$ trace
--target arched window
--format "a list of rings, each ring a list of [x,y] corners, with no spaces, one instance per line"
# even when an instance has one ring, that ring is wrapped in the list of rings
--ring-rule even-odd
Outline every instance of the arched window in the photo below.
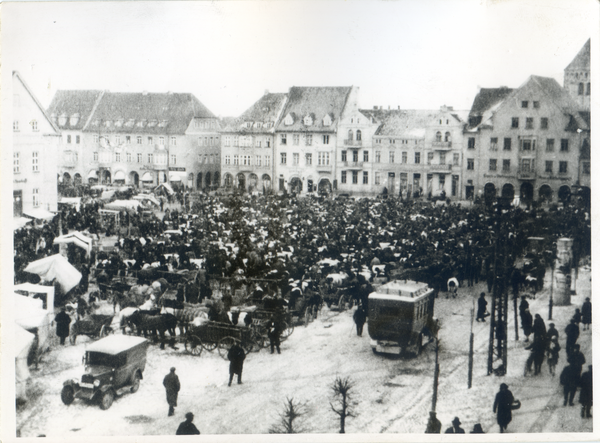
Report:
[[[356,133],[356,139],[357,141],[361,141],[362,139],[362,134],[360,130],[357,130]],[[589,86],[589,83],[588,84]]]
[[[590,95],[591,93],[591,83],[588,82],[587,85],[586,95]]]
[[[580,82],[578,86],[578,95],[583,95],[584,93],[584,84]]]
[[[451,136],[450,132],[446,132],[444,137],[444,141],[447,142],[451,142]]]
[[[441,132],[438,131],[436,134],[436,142],[441,142],[442,140],[442,136]]]
[[[350,130],[348,132],[348,140],[351,141],[353,140],[353,132],[354,131]]]

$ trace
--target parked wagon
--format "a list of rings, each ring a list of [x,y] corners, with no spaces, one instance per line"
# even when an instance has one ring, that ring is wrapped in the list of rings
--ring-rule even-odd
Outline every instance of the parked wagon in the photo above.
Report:
[[[70,343],[75,344],[78,335],[85,335],[91,338],[102,338],[114,332],[111,326],[113,319],[113,315],[91,314],[84,318],[77,320],[71,328]]]
[[[263,339],[267,337],[267,324],[277,312],[275,310],[257,309],[252,314],[252,326],[263,338]],[[283,311],[283,319],[282,332],[280,338],[282,342],[288,338],[294,332],[293,316],[294,312],[288,311]]]
[[[227,353],[232,345],[236,343],[240,344],[247,352],[258,352],[264,345],[264,338],[252,328],[238,327],[225,323],[209,321],[198,326],[188,329],[185,340],[185,350],[193,355],[200,356],[203,349],[210,351],[217,349],[222,358],[227,359]]]

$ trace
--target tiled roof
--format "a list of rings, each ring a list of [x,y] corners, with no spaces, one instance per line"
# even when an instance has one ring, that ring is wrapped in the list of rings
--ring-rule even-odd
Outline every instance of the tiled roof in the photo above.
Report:
[[[263,133],[268,130],[273,130],[279,119],[287,98],[287,93],[266,93],[239,117],[234,119],[222,120],[223,125],[222,132],[257,133]],[[248,128],[244,125],[247,123],[252,123],[252,127]],[[262,123],[261,127],[257,127],[256,123]],[[272,124],[269,127],[268,123]]]
[[[375,119],[380,125],[374,135],[379,136],[395,136],[413,138],[421,138],[425,136],[426,128],[430,126],[435,118],[439,113],[439,110],[361,110],[362,113],[367,113]]]
[[[587,41],[579,52],[571,62],[565,69],[565,71],[570,70],[578,70],[585,69],[590,70],[590,38]]]
[[[484,112],[502,101],[515,90],[504,86],[499,88],[482,88],[476,96],[470,111],[469,117],[475,117],[482,116]]]
[[[53,122],[49,115],[44,109],[41,104],[31,90],[18,71],[12,71],[13,79],[17,79],[22,85],[36,104],[40,110],[57,134],[60,134],[60,131],[56,124]]]
[[[577,109],[577,106],[568,92],[563,88],[560,85],[554,78],[544,77],[532,75],[526,83],[529,81],[533,81],[537,83],[551,100],[555,104],[566,113],[572,115],[581,129],[587,129],[589,126],[582,117]]]
[[[187,93],[116,93],[97,91],[85,90],[81,91],[57,91],[48,112],[58,117],[63,116],[70,117],[77,113],[81,114],[79,120],[75,126],[70,126],[69,120],[65,126],[58,126],[66,129],[80,129],[91,132],[128,133],[134,132],[141,133],[183,134],[194,117],[205,118],[212,118],[216,117],[193,94]]]
[[[345,106],[351,87],[291,87],[288,94],[288,100],[276,130],[280,132],[331,132],[336,130],[338,121]],[[313,124],[309,126],[304,124],[304,117],[312,114],[313,118]],[[332,123],[328,126],[323,126],[323,119],[328,113],[331,117]],[[289,114],[294,116],[292,125],[285,125],[284,118]]]

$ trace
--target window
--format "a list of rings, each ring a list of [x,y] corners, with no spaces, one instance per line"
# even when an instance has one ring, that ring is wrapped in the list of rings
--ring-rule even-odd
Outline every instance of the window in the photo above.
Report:
[[[224,145],[225,147],[229,147],[230,146],[230,142],[231,140],[230,136],[225,136]]]
[[[230,165],[231,163],[231,156],[229,155],[225,155],[224,162],[225,165]]]
[[[98,162],[98,158],[99,158],[98,152],[93,152],[93,160],[94,162]]]
[[[235,166],[239,165],[239,155],[235,154],[233,157],[233,165]]]
[[[352,161],[356,163],[357,161],[358,163],[358,152],[359,151],[355,150],[352,152],[353,156]]]
[[[582,164],[582,173],[586,175],[590,175],[590,162],[588,161],[583,161]]]
[[[13,120],[13,130],[14,132],[18,132],[19,130],[19,122],[15,120],[14,122]]]
[[[142,153],[137,153],[137,163],[142,163]]]
[[[239,135],[238,137],[237,135],[233,137],[233,145],[234,147],[238,147],[239,145]]]
[[[579,83],[578,88],[578,95],[583,95],[584,93],[584,85],[583,83]]]
[[[548,118],[546,117],[542,117],[540,121],[540,128],[543,129],[548,129]]]
[[[214,144],[214,142],[213,137],[210,137],[210,146],[213,146]]]
[[[346,150],[342,150],[341,153],[341,160],[342,162],[346,162],[347,160],[347,152]]]
[[[329,144],[329,135],[323,135],[323,144],[325,145]]]
[[[347,181],[347,171],[342,171],[341,174],[341,183],[345,184]]]
[[[20,173],[20,153],[18,152],[14,152],[13,155],[13,173]]]
[[[306,165],[312,165],[312,155],[311,153],[307,153],[305,157]]]
[[[94,143],[98,143],[99,141],[99,136],[97,135],[93,135],[93,141]]]
[[[121,156],[120,152],[115,152],[115,162],[120,162],[121,160]]]
[[[298,165],[299,163],[299,153],[293,153],[293,165]]]
[[[266,143],[266,148],[270,148],[270,139],[267,138]]]
[[[553,161],[545,161],[545,172],[551,174],[552,174],[553,170]]]
[[[533,101],[533,108],[537,108],[536,109],[540,107],[539,101]]]
[[[451,136],[450,132],[446,132],[444,136],[444,141],[447,142],[451,142]]]
[[[446,153],[444,152],[440,152],[439,157],[440,155],[440,164],[442,165],[446,164]]]
[[[467,170],[474,170],[474,159],[472,158],[468,158],[467,161]]]
[[[287,145],[287,134],[281,134],[281,139],[280,137],[281,143],[281,145]]]
[[[526,120],[526,129],[533,129],[534,125],[534,119],[530,117],[527,117]]]
[[[368,176],[368,171],[363,171],[363,184],[367,184],[369,183]]]
[[[153,143],[153,137],[148,137],[147,140],[148,145],[152,145]]]
[[[394,163],[394,158],[395,154],[394,151],[389,151],[389,163]]]
[[[586,95],[590,95],[591,93],[591,83],[588,82],[587,84]]]
[[[521,160],[521,172],[527,173],[529,172],[533,172],[534,168],[534,159],[526,158]]]
[[[306,146],[308,146],[312,145],[312,136],[313,135],[309,134],[307,135],[306,136]]]
[[[127,162],[131,162],[132,160],[132,156],[130,152],[127,152],[126,155],[126,160]]]
[[[256,147],[259,148],[261,148],[262,142],[262,140],[260,140],[257,138],[255,142],[256,143]]]
[[[33,131],[37,132],[38,130],[38,125],[37,120],[33,120],[31,121],[32,131]]]
[[[249,155],[245,155],[243,156],[242,157],[242,165],[245,166],[250,166],[250,157]],[[211,156],[212,158],[212,155]]]
[[[523,139],[525,140],[521,140],[521,150],[524,151],[531,151],[535,150],[535,140],[527,139]]]
[[[419,152],[415,152],[414,161],[415,164],[420,164],[421,160],[421,153]]]
[[[356,139],[357,141],[361,141],[362,139],[362,134],[361,130],[357,130],[356,133]]]
[[[177,138],[175,136],[171,136],[170,139],[170,145],[172,146],[176,146],[177,142]]]
[[[39,198],[39,188],[33,188],[32,192],[33,200],[33,205],[34,207],[38,207],[40,203]]]
[[[171,154],[173,155],[170,155],[170,164],[172,165],[176,165],[177,163],[176,155],[175,154]]]
[[[554,150],[554,139],[547,139],[546,142],[546,152],[553,152]]]
[[[72,136],[71,135],[67,135],[67,143],[71,143],[73,141],[71,140]]]
[[[142,138],[141,136],[137,136],[136,139],[137,144],[140,145],[142,144]]]
[[[561,173],[563,174],[568,172],[568,162],[566,161],[560,161],[559,164],[559,173]]]
[[[329,153],[325,152],[322,152],[318,153],[318,166],[327,166],[330,164],[330,160]]]
[[[459,164],[460,158],[460,154],[458,153],[454,153],[453,156],[453,165],[458,166]]]
[[[380,185],[381,183],[381,174],[380,172],[376,172],[375,175],[375,185]]]
[[[80,135],[76,135],[76,144],[80,144]]]
[[[37,151],[33,151],[35,152],[32,152],[32,168],[33,172],[39,172],[39,154]]]
[[[561,147],[560,151],[563,152],[568,152],[569,150],[569,140],[567,139],[561,139]]]
[[[408,152],[404,151],[402,153],[402,164],[406,164],[407,162],[407,153]]]
[[[468,140],[468,149],[475,149],[475,138],[473,137],[469,137]]]
[[[299,145],[300,137],[300,135],[298,134],[293,134],[293,145]]]
[[[519,118],[517,117],[513,117],[511,121],[511,128],[519,128]]]
[[[126,138],[126,144],[130,145],[131,143],[131,136],[127,135]]]
[[[259,167],[262,166],[262,156],[258,155],[256,155],[255,161],[255,165]]]
[[[75,152],[73,154],[73,160],[76,164],[78,161],[78,154],[79,153]]]
[[[436,131],[436,142],[441,142],[442,140],[442,134],[439,130],[437,133]]]
[[[427,152],[427,164],[430,166],[433,160],[434,154],[433,152]]]
[[[528,108],[528,101],[522,101],[521,105],[523,109],[524,108]]]
[[[152,153],[148,153],[147,156],[147,162],[148,164],[152,164],[153,162],[153,155]]]
[[[496,137],[492,137],[490,140],[490,150],[495,151],[497,150],[498,138]]]
[[[381,151],[375,151],[375,161],[376,163],[380,163],[381,161]]]
[[[281,164],[287,164],[287,154],[285,153],[281,153]]]
[[[490,159],[489,162],[489,171],[496,171],[497,169],[497,159]]]
[[[358,184],[358,171],[352,171],[352,184]]]
[[[502,165],[502,170],[505,174],[506,173],[510,172],[510,159],[504,159]]]
[[[266,167],[270,167],[271,161],[271,157],[270,155],[266,155],[265,158],[265,165]]]
[[[348,132],[348,141],[352,141],[353,139],[353,132],[354,131],[350,130]]]
[[[442,190],[445,188],[445,180],[446,176],[442,174],[439,177],[439,189]]]
[[[368,162],[369,160],[369,152],[365,150],[364,152],[363,150],[363,160],[364,162]]]
[[[116,136],[115,137],[115,143],[116,145],[120,145],[121,141],[120,136],[118,135]]]

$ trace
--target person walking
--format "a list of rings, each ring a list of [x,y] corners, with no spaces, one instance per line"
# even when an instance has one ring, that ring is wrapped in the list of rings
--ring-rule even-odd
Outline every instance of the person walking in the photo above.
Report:
[[[521,301],[519,305],[519,313],[522,314],[525,310],[529,309],[529,304],[526,298],[526,296],[521,296]]]
[[[164,377],[163,384],[166,390],[166,395],[167,401],[169,405],[169,409],[168,416],[174,416],[174,409],[177,405],[177,401],[178,393],[180,389],[180,382],[178,377],[175,372],[177,368],[172,367],[169,374]]]
[[[589,297],[587,297],[581,308],[581,313],[583,326],[583,330],[589,330],[590,325],[592,321],[592,305]]]
[[[559,334],[556,328],[554,323],[550,323],[546,334],[547,338],[548,341],[552,340],[553,337],[556,337],[557,341],[559,338]]]
[[[276,347],[277,353],[280,354],[280,341],[281,329],[280,322],[274,319],[269,321],[267,326],[268,330],[268,337],[270,341],[271,354],[273,354]]]
[[[487,307],[487,302],[485,299],[485,293],[481,292],[480,296],[477,302],[478,306],[476,320],[478,322],[483,321],[481,322],[485,322]]]
[[[528,346],[524,349],[531,351],[530,355],[527,360],[526,365],[526,369],[525,373],[531,372],[531,365],[534,364],[534,375],[540,374],[546,350],[546,345],[544,340],[534,338],[533,342]]]
[[[441,423],[439,419],[437,419],[435,411],[430,411],[430,414],[425,433],[429,433],[438,434],[440,433],[442,424]]]
[[[71,318],[66,312],[65,307],[62,307],[59,313],[55,317],[54,321],[56,322],[56,334],[60,339],[60,344],[63,345],[65,344],[65,339],[69,336],[70,328]]]
[[[366,313],[362,307],[363,306],[359,306],[354,313],[353,316],[354,321],[356,325],[357,334],[358,336],[362,336],[363,328],[366,321],[366,317],[367,317]]]
[[[550,374],[553,376],[555,375],[555,369],[559,359],[559,352],[561,348],[558,342],[557,336],[553,336],[549,341],[547,352],[547,360]]]
[[[448,434],[453,434],[451,433],[458,434],[465,434],[465,433],[464,429],[460,427],[461,422],[460,421],[458,417],[455,417],[452,422],[452,426],[446,429],[445,433]]]
[[[500,391],[496,395],[493,407],[493,412],[497,414],[497,422],[500,428],[500,432],[503,433],[512,419],[512,405],[514,401],[514,397],[507,384],[503,383],[500,386]]]
[[[581,387],[579,400],[582,406],[581,415],[582,418],[592,418],[591,409],[593,402],[593,395],[592,378],[593,376],[592,365],[588,365],[588,370],[581,375],[580,382],[580,387]]]
[[[545,323],[542,318],[539,314],[535,314],[535,318],[533,324],[532,330],[534,337],[534,341],[541,341],[545,348],[546,335],[547,333]]]
[[[573,401],[578,387],[580,382],[580,378],[577,372],[577,368],[576,368],[569,364],[570,365],[565,366],[560,376],[560,382],[563,387],[564,399],[563,406],[567,406],[567,402],[570,406],[574,406]]]
[[[529,340],[529,335],[531,334],[532,330],[532,316],[528,309],[526,309],[521,312],[521,324],[524,334],[526,337],[525,341],[528,342]]]
[[[185,414],[186,420],[183,422],[181,422],[176,432],[176,435],[198,435],[201,433],[193,423],[194,415],[190,412]]]
[[[576,320],[572,318],[570,322],[565,329],[566,337],[567,335],[566,342],[566,350],[568,357],[572,353],[574,346],[576,343],[580,333],[579,327],[575,321]]]
[[[580,350],[580,345],[578,344],[573,345],[571,354],[567,358],[567,362],[574,367],[577,372],[577,376],[581,375],[582,368],[586,361],[586,358]]]
[[[246,355],[244,349],[236,342],[231,347],[228,352],[227,357],[230,362],[229,369],[229,374],[230,374],[228,386],[230,387],[235,373],[238,377],[237,383],[242,385],[242,377],[243,365]]]

